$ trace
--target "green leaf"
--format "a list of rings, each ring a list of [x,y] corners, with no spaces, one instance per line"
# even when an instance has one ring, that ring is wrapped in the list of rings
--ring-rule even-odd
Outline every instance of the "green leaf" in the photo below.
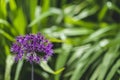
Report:
[[[51,15],[53,14],[51,12],[47,12],[43,14],[42,14],[37,18],[31,22],[28,26],[31,27],[33,26],[40,21],[46,17],[50,16]]]
[[[89,34],[93,31],[88,29],[82,28],[72,28],[68,29],[64,29],[63,31],[60,32],[63,33],[67,36],[73,36],[84,35]]]
[[[90,22],[81,20],[76,19],[73,17],[71,17],[67,15],[66,17],[65,15],[65,23],[69,25],[70,25],[70,24],[74,26],[72,27],[77,27],[73,25],[76,25],[80,26],[84,28],[85,27],[87,27],[87,29],[91,28],[92,30],[97,24],[96,23],[89,21]]]
[[[14,62],[13,56],[12,55],[8,55],[6,61],[5,76],[5,80],[11,80],[11,72],[12,66]]]
[[[87,17],[93,14],[98,10],[98,6],[96,5],[90,8],[86,8],[82,11],[80,11],[82,12],[73,18],[79,19],[82,19]]]
[[[87,52],[86,52],[81,56],[83,57],[78,57],[80,58],[76,61],[75,70],[73,72],[71,77],[70,80],[79,80],[84,73],[86,69],[87,71],[87,69],[92,62],[100,55],[102,50],[101,49],[99,45],[97,44],[95,45],[89,49],[88,48]],[[97,53],[95,55],[94,52],[95,52]],[[99,51],[97,52],[95,51]],[[94,55],[93,56],[93,54],[94,54]]]
[[[69,65],[75,60],[78,58],[79,58],[83,55],[85,51],[91,47],[89,44],[88,45],[84,45],[79,47],[76,49],[75,48],[75,52],[72,54],[70,55],[72,55],[69,60],[67,64]]]
[[[2,19],[0,19],[0,24],[4,24],[5,26],[10,27],[11,26],[6,20]]]
[[[42,8],[41,6],[42,12],[43,14],[48,11],[50,7],[50,2],[52,1],[48,0],[42,0]],[[45,26],[46,26],[48,18],[44,17],[46,18],[42,19],[41,23],[43,23],[40,25]]]
[[[60,69],[60,68],[64,67],[65,64],[67,59],[68,59],[69,54],[72,47],[72,46],[73,45],[64,43],[62,46],[64,52],[60,53],[57,59],[56,66],[56,70]],[[61,74],[55,76],[55,80],[59,80]]]
[[[66,41],[55,38],[50,38],[49,40],[52,42],[61,43],[65,42]]]
[[[13,11],[17,9],[17,4],[16,6],[15,0],[10,0],[9,3],[11,11]]]
[[[22,58],[22,60],[18,62],[17,67],[15,74],[14,80],[19,80],[20,73],[23,65],[24,60]]]
[[[26,17],[23,12],[22,8],[18,8],[17,15],[13,21],[13,23],[15,27],[19,33],[20,34],[25,34],[26,25],[27,25]]]
[[[36,0],[32,1],[34,0],[29,0],[30,13],[30,17],[32,21],[35,17],[35,11],[37,7],[37,1],[39,0]]]
[[[62,69],[59,69],[53,73],[56,75],[62,72],[65,68],[60,68]]]
[[[114,46],[116,47],[111,47],[107,53],[105,54],[103,59],[101,60],[103,60],[102,63],[99,64],[99,65],[94,72],[91,78],[91,80],[95,80],[96,79],[100,80],[105,78],[106,72],[107,74],[108,69],[110,69],[112,64],[114,64],[114,62],[118,55],[119,55],[117,51],[118,51],[118,46]],[[101,70],[102,70],[102,71],[101,72]]]
[[[98,77],[98,80],[104,79],[108,69],[110,68],[110,65],[112,64],[118,55],[117,55],[118,53],[116,54],[115,52],[109,53],[105,55],[103,63],[101,64],[102,66],[101,66],[101,70],[103,70],[103,71],[100,71],[100,73]],[[114,54],[113,54],[114,53]]]
[[[120,66],[120,59],[118,60],[117,61],[113,66],[112,68],[108,74],[106,78],[106,80],[112,80],[113,77],[119,68]]]
[[[98,19],[99,21],[103,20],[103,17],[104,19],[107,12],[108,8],[107,5],[104,5],[100,12],[99,11]]]
[[[44,70],[52,74],[56,75],[60,73],[65,69],[63,68],[59,69],[55,71],[52,70],[49,66],[46,61],[42,61],[41,60],[40,65],[42,68]]]
[[[112,29],[113,28],[107,27],[103,28],[102,28],[96,31],[89,36],[88,37],[84,42],[88,42],[93,40],[93,41],[98,39],[104,34],[108,31]]]
[[[11,41],[15,40],[14,39],[13,37],[4,31],[0,29],[0,34],[2,35]]]
[[[51,15],[59,15],[60,13],[54,10],[57,10],[55,9],[51,9],[53,8],[50,9],[39,16],[31,22],[28,26],[31,27],[38,23],[39,22],[43,19]]]
[[[0,18],[5,19],[7,15],[7,11],[6,6],[7,8],[6,4],[6,0],[0,0]]]
[[[54,72],[48,65],[46,61],[42,61],[41,60],[40,65],[42,68],[44,70],[50,73],[54,74]]]
[[[10,53],[10,49],[9,46],[5,45],[5,51],[7,57]]]

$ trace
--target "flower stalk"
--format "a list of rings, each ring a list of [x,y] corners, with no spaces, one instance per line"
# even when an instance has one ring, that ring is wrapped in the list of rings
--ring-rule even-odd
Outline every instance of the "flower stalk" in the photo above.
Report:
[[[31,80],[34,80],[34,65],[35,64],[31,63],[31,69],[32,67],[31,74]]]

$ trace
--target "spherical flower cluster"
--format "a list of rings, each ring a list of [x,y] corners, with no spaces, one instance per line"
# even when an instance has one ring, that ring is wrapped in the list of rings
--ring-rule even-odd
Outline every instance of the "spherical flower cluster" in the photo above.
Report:
[[[15,57],[15,61],[22,60],[22,58],[24,58],[31,63],[34,62],[39,63],[41,59],[45,60],[50,56],[52,56],[53,52],[53,48],[52,50],[53,44],[51,42],[44,38],[44,36],[39,33],[38,34],[34,35],[36,34],[31,34],[23,36],[19,36],[17,37],[15,42],[13,44],[11,48],[11,52],[15,53],[16,54]]]

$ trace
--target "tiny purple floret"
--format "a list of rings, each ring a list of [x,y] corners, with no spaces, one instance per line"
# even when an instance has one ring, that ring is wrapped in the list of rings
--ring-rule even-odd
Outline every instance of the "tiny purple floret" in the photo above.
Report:
[[[19,36],[17,37],[15,42],[13,44],[11,48],[11,53],[12,51],[15,55],[15,61],[22,60],[23,58],[23,57],[28,61],[31,63],[34,62],[39,63],[41,59],[46,60],[47,60],[49,56],[52,56],[53,52],[53,48],[52,50],[53,44],[42,35],[40,34],[42,33],[37,33],[39,34],[30,34],[23,36]]]

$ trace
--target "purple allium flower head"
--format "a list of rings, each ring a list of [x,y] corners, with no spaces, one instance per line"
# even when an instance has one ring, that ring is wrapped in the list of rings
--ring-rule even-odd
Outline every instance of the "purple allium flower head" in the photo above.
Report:
[[[39,63],[41,59],[47,60],[46,59],[50,56],[52,56],[53,52],[53,48],[52,50],[53,44],[45,38],[44,37],[44,36],[39,33],[38,34],[34,35],[36,34],[31,34],[23,36],[19,36],[17,37],[15,42],[13,44],[11,48],[11,52],[15,53],[16,54],[15,57],[15,61],[21,60],[23,57],[28,61],[31,63],[34,62]]]

